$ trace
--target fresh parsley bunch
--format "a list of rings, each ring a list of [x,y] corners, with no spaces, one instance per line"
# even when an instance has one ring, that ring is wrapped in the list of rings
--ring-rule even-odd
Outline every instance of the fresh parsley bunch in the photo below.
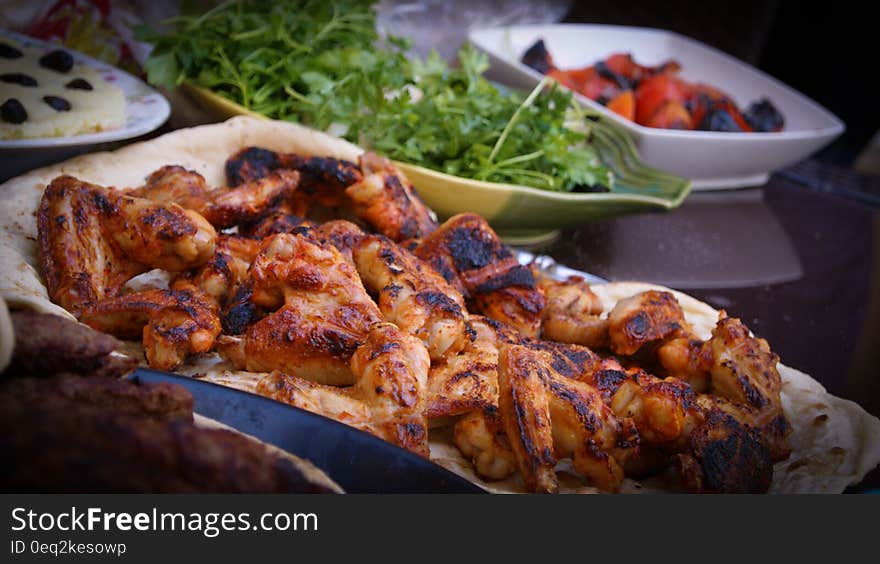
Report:
[[[318,129],[340,131],[344,137],[394,159],[473,179],[518,184],[559,191],[612,186],[613,177],[589,144],[586,134],[566,126],[573,108],[571,94],[543,82],[529,94],[501,90],[482,77],[488,66],[487,57],[468,46],[460,50],[457,68],[450,68],[436,53],[423,60],[406,58],[407,42],[394,37],[379,38],[372,2],[353,0],[277,0],[271,3],[259,0],[230,0],[201,15],[183,16],[168,21],[165,34],[142,28],[137,36],[155,45],[146,66],[150,83],[173,88],[186,80],[211,90],[269,117],[308,124]]]

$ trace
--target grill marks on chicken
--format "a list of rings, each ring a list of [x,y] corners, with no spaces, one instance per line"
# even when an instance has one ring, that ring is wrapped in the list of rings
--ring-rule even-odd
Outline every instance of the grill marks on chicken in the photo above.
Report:
[[[533,273],[527,266],[521,265],[508,247],[503,244],[497,235],[483,218],[475,214],[466,213],[453,216],[435,231],[420,241],[414,248],[414,254],[428,263],[467,298],[473,311],[509,324],[528,336],[537,337],[540,328],[541,314],[545,304],[544,296],[537,287]]]
[[[161,202],[177,202],[183,207],[197,212],[218,229],[230,228],[241,223],[257,220],[285,200],[293,197],[299,185],[299,172],[281,169],[269,172],[266,176],[253,179],[230,188],[210,189],[202,176],[196,172],[187,170],[179,166],[172,165],[161,168],[148,177],[145,185],[133,191],[133,195]]]
[[[152,268],[180,271],[198,266],[208,260],[214,251],[216,232],[202,217],[173,203],[158,203],[130,196],[67,176],[60,176],[52,181],[43,194],[37,216],[42,273],[51,299],[69,311],[76,313],[87,303],[117,295],[124,284],[133,277]]]
[[[371,153],[362,154],[358,164],[339,159],[291,154],[279,154],[263,149],[251,147],[241,151],[228,160],[226,166],[227,179],[232,186],[271,175],[283,170],[295,171],[299,176],[299,187],[282,209],[282,213],[303,217],[316,209],[328,210],[347,209],[372,229],[396,242],[423,237],[436,229],[437,223],[404,174],[388,160]]]
[[[638,435],[631,420],[618,418],[603,401],[598,391],[588,384],[561,375],[553,369],[544,352],[521,345],[507,344],[500,348],[498,369],[499,389],[499,413],[519,469],[528,488],[537,492],[554,492],[559,488],[554,468],[559,458],[572,458],[574,469],[603,491],[617,491],[624,477],[623,464],[637,451]]]
[[[123,338],[132,339],[142,338],[149,366],[163,370],[173,370],[190,355],[211,351],[221,328],[217,306],[208,296],[199,291],[151,289],[100,300],[84,307],[79,318],[82,322],[98,330]]]
[[[437,224],[432,217],[428,208],[420,199],[406,176],[388,160],[371,153],[365,153],[360,160],[360,165],[364,175],[363,179],[347,188],[345,192],[352,203],[355,213],[376,231],[397,242],[426,236],[437,228]]]
[[[351,369],[356,378],[353,385],[346,388],[317,384],[288,373],[274,372],[260,381],[257,388],[258,393],[301,408],[330,417],[354,427],[374,434],[388,441],[426,457],[429,455],[427,441],[428,433],[425,412],[427,380],[430,360],[423,344],[416,338],[403,332],[392,323],[377,323],[371,327],[362,345],[357,348],[350,361]]]
[[[692,491],[765,491],[772,475],[772,462],[787,458],[789,427],[781,408],[778,358],[738,320],[722,314],[710,340],[696,338],[673,294],[652,290],[620,301],[605,319],[602,304],[582,278],[553,281],[520,264],[482,217],[463,213],[438,226],[403,174],[387,160],[366,153],[357,164],[337,159],[278,153],[251,146],[226,161],[228,188],[209,188],[201,174],[173,165],[156,170],[141,188],[125,193],[60,176],[46,190],[38,214],[41,260],[50,297],[94,327],[122,338],[142,338],[150,366],[173,370],[190,355],[214,350],[238,369],[265,373],[257,392],[333,418],[426,456],[428,424],[453,424],[453,441],[484,479],[505,479],[518,471],[530,491],[557,491],[556,462],[566,458],[587,482],[604,491],[617,491],[624,476],[647,475],[671,464]],[[169,288],[123,293],[127,280],[154,267],[172,272]]]
[[[379,236],[365,236],[354,246],[353,257],[359,273],[366,287],[378,295],[378,305],[386,319],[396,324],[400,329],[416,336],[425,344],[433,360],[440,360],[461,350],[466,345],[464,298],[438,274],[420,260],[385,237]]]
[[[479,316],[471,316],[467,323],[467,338],[463,349],[455,354],[448,354],[441,360],[434,363],[429,373],[428,386],[428,402],[426,414],[428,418],[438,418],[459,415],[475,410],[482,410],[497,406],[498,396],[497,371],[498,354],[496,329]]]
[[[257,306],[273,312],[248,327],[241,337],[223,336],[219,342],[219,352],[240,369],[258,372],[278,370],[310,380],[336,385],[351,384],[355,379],[348,365],[352,354],[363,341],[372,325],[382,320],[381,312],[367,294],[353,265],[333,246],[321,244],[303,235],[277,234],[264,240],[250,270],[251,286],[250,301]]]

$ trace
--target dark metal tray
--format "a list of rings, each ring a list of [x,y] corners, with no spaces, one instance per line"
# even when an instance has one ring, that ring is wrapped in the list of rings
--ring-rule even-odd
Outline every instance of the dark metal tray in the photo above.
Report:
[[[171,382],[182,386],[194,395],[196,413],[218,421],[310,461],[323,470],[348,493],[487,493],[482,488],[428,460],[376,437],[325,417],[257,395],[185,376],[139,368],[129,378],[138,383]]]

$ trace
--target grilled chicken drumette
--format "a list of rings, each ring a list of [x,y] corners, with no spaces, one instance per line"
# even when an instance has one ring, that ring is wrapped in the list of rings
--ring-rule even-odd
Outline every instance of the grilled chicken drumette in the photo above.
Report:
[[[351,370],[356,379],[352,386],[344,388],[319,384],[288,374],[274,372],[260,381],[257,387],[258,393],[332,418],[380,437],[424,456],[428,456],[427,438],[428,434],[425,410],[428,369],[430,362],[425,346],[416,338],[402,331],[390,323],[377,323],[371,327],[362,345],[357,348],[351,358]]]
[[[475,214],[465,213],[452,217],[416,245],[413,252],[430,265],[467,298],[472,311],[509,324],[528,336],[537,336],[540,328],[542,310],[545,304],[544,296],[538,288],[532,271],[526,266],[520,265],[513,253],[500,239],[483,218]]]
[[[366,337],[370,327],[383,319],[379,309],[367,294],[353,265],[333,246],[320,243],[305,235],[277,234],[264,240],[250,270],[251,292],[250,301],[257,306],[272,312],[248,327],[242,336],[224,336],[218,341],[220,353],[240,369],[258,372],[277,370],[321,383],[338,384],[352,384],[355,378],[349,367],[351,356]]]
[[[197,212],[207,219],[215,228],[222,229],[232,227],[242,223],[256,220],[277,206],[283,201],[294,197],[299,185],[299,174],[293,171],[281,169],[233,187],[210,189],[201,174],[173,165],[160,168],[147,178],[145,185],[132,191],[133,195],[161,202],[176,202],[183,207]]]
[[[203,217],[174,203],[159,203],[84,182],[70,176],[60,176],[52,181],[45,191],[38,210],[38,234],[43,277],[51,299],[69,311],[78,313],[85,304],[117,295],[124,284],[133,277],[154,268],[177,272],[200,266],[213,256],[216,239],[216,231]]]

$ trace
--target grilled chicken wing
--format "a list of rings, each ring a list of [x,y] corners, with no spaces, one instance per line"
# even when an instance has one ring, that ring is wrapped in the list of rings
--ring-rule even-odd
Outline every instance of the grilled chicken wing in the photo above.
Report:
[[[281,208],[277,208],[259,219],[255,221],[246,223],[239,225],[239,233],[244,236],[259,240],[277,233],[288,233],[293,234],[306,233],[317,225],[315,223],[300,216],[289,213]]]
[[[772,353],[767,342],[752,336],[740,320],[727,317],[723,311],[710,339],[704,342],[698,340],[685,322],[674,296],[665,292],[647,292],[619,302],[610,314],[612,349],[621,354],[633,354],[649,343],[659,365],[667,375],[688,384],[693,391],[712,395],[714,406],[756,431],[769,449],[773,460],[778,461],[787,458],[790,452],[786,442],[790,428],[783,413],[780,397],[781,381],[776,367],[779,357]]]
[[[178,290],[190,290],[197,289],[203,292],[213,299],[218,306],[224,305],[239,285],[245,281],[250,267],[260,248],[260,242],[255,240],[235,235],[222,234],[218,236],[214,256],[206,263],[197,269],[179,274],[171,283],[171,288]]]
[[[159,202],[174,202],[187,209],[195,209],[202,206],[210,190],[203,176],[196,172],[177,165],[166,165],[155,171],[147,177],[144,185],[127,192],[133,196],[144,198]]]
[[[498,396],[497,371],[498,353],[498,341],[495,328],[480,316],[471,316],[468,321],[468,337],[462,350],[456,354],[449,354],[431,367],[428,380],[428,404],[426,414],[430,419],[458,415],[474,410],[488,409],[497,406]]]
[[[779,357],[771,351],[766,340],[753,337],[739,319],[726,317],[723,311],[722,316],[712,333],[712,338],[706,343],[711,351],[711,393],[729,401],[729,406],[718,405],[723,410],[757,430],[766,442],[774,461],[785,460],[791,452],[786,440],[791,429],[784,415],[780,396],[782,384],[777,368]]]
[[[464,456],[471,460],[478,475],[490,480],[502,480],[514,474],[518,468],[516,458],[506,434],[496,406],[492,405],[468,413],[461,417],[454,427],[453,436],[454,443]]]
[[[292,375],[275,372],[259,382],[257,389],[258,393],[332,418],[380,437],[424,456],[428,456],[426,419],[424,414],[426,398],[429,359],[426,349],[418,339],[401,331],[392,323],[378,323],[371,327],[363,344],[356,350],[351,359],[351,369],[357,379],[353,386],[346,388],[317,384]]]
[[[327,157],[321,157],[293,154],[279,154],[263,148],[250,147],[240,151],[228,159],[226,165],[227,182],[231,186],[236,186],[269,176],[279,170],[296,171],[299,175],[299,187],[287,200],[282,207],[283,212],[302,217],[306,215],[320,215],[319,207],[324,210],[334,210],[348,203],[345,191],[348,187],[361,181],[363,176],[358,165],[348,161]]]
[[[52,181],[43,194],[38,211],[38,233],[42,271],[51,299],[66,309],[75,313],[86,303],[114,296],[129,279],[152,268],[180,271],[196,267],[207,261],[214,252],[216,232],[201,216],[172,203],[158,203],[130,196],[81,181],[70,176],[60,176]]]
[[[543,353],[520,345],[504,345],[500,351],[498,372],[500,392],[499,409],[507,436],[527,487],[535,492],[555,492],[558,486],[554,468],[558,457],[572,457],[573,467],[599,489],[616,492],[624,476],[623,465],[638,445],[638,435],[632,422],[618,419],[594,388],[583,382],[564,377],[553,371]]]
[[[105,201],[108,207],[102,208],[105,230],[124,254],[132,260],[150,267],[176,272],[195,267],[205,263],[213,255],[216,241],[216,233],[212,226],[199,214],[170,202],[160,203],[114,191],[109,191]]]
[[[600,317],[603,307],[600,299],[592,292],[584,279],[578,276],[572,276],[564,281],[558,281],[545,277],[539,280],[538,286],[545,296],[546,304],[542,311],[541,338],[561,342],[582,345],[593,348],[606,348],[608,344],[608,320]]]
[[[765,492],[771,482],[773,458],[762,433],[742,418],[734,407],[723,399],[707,394],[697,394],[687,383],[672,377],[661,379],[637,370],[627,371],[610,369],[594,373],[592,380],[618,416],[633,419],[643,443],[671,454],[686,487],[692,491],[737,492]]]
[[[334,247],[350,261],[354,264],[354,258],[353,253],[355,248],[360,245],[362,240],[365,236],[364,231],[352,222],[345,220],[333,220],[321,224],[311,231],[312,236],[323,244],[329,244]]]
[[[451,284],[467,297],[472,310],[511,325],[527,336],[536,337],[539,331],[542,311],[545,304],[544,296],[537,287],[532,271],[526,266],[520,265],[510,249],[505,246],[483,218],[475,214],[466,213],[455,216],[446,221],[440,228],[421,240],[414,250],[414,254],[429,264]]]
[[[136,339],[142,337],[148,363],[151,367],[162,370],[172,370],[190,355],[210,351],[221,328],[216,305],[210,297],[198,291],[183,291],[152,289],[100,300],[86,305],[81,312],[80,321],[96,329],[126,339]]]
[[[633,355],[645,345],[666,339],[691,333],[690,327],[685,321],[683,312],[674,295],[668,292],[651,290],[619,301],[608,315],[610,346],[613,353],[623,355]]]
[[[361,157],[360,165],[364,175],[362,180],[348,187],[345,191],[353,207],[355,214],[380,233],[397,242],[409,239],[423,237],[435,230],[437,226],[429,211],[403,173],[388,160],[371,153],[366,153]]]
[[[377,294],[379,307],[386,319],[394,323],[402,330],[418,337],[428,349],[432,360],[438,360],[461,350],[465,344],[465,307],[463,297],[432,269],[410,253],[383,236],[365,236],[354,246],[353,256],[357,269],[366,288]]]
[[[203,177],[196,172],[172,165],[161,168],[148,177],[145,185],[133,191],[133,195],[161,202],[175,202],[183,207],[197,212],[207,219],[215,228],[222,229],[232,227],[240,223],[256,220],[286,199],[292,198],[299,185],[299,173],[288,170],[278,170],[230,188],[209,189]]]
[[[326,207],[333,208],[343,205],[346,201],[346,189],[362,180],[364,176],[359,166],[353,162],[327,157],[304,156],[295,154],[282,154],[280,158],[281,166],[297,171],[301,178],[301,189],[299,194],[305,197],[309,203],[316,203]]]
[[[258,372],[277,370],[322,383],[341,385],[354,383],[354,376],[349,367],[351,356],[366,336],[370,326],[382,320],[381,312],[367,294],[352,264],[334,247],[321,244],[303,235],[277,234],[263,241],[261,250],[251,266],[250,300],[254,305],[274,312],[249,326],[242,337],[223,336],[218,342],[218,351],[241,369]]]

